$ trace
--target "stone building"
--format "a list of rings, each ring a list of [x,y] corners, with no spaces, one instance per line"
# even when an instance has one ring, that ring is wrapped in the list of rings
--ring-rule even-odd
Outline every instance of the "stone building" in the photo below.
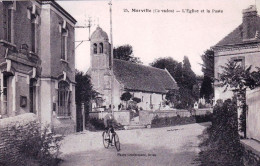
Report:
[[[2,118],[10,117],[29,112],[35,113],[39,118],[42,124],[50,124],[53,129],[64,128],[69,132],[74,131],[76,118],[75,110],[75,76],[74,35],[74,28],[76,20],[59,5],[54,1],[0,1],[0,81],[1,93],[0,97],[1,105],[0,114]]]
[[[91,78],[94,89],[100,93],[100,99],[102,98],[103,102],[98,102],[93,104],[93,109],[103,107],[108,108],[111,106],[111,93],[113,93],[113,100],[114,110],[117,111],[125,104],[120,98],[124,92],[130,92],[132,96],[141,99],[141,103],[138,103],[139,108],[141,107],[145,110],[155,110],[162,109],[162,104],[166,94],[169,90],[178,89],[177,83],[169,73],[168,71],[152,67],[117,59],[114,59],[112,64],[111,61],[111,45],[110,45],[107,33],[103,31],[99,26],[91,36],[91,64],[90,68],[88,72],[91,76]],[[110,91],[113,83],[113,92]],[[113,64],[113,73],[111,67]]]
[[[260,67],[260,38],[259,34],[260,30],[260,18],[257,13],[257,10],[255,6],[251,6],[243,11],[243,21],[240,25],[213,47],[215,55],[214,61],[215,65],[214,67],[215,71],[215,78],[219,78],[219,74],[222,70],[221,66],[223,66],[230,60],[236,61],[239,64],[245,67],[249,67],[251,64],[253,71],[257,69],[254,67]],[[253,90],[248,90],[246,93],[246,98],[248,106],[247,119],[247,137],[255,139],[260,141],[260,116],[259,112],[260,108],[260,89],[258,88]],[[233,96],[233,92],[230,90],[224,93],[224,88],[220,87],[217,80],[215,83],[215,92],[214,90],[216,100],[220,99],[224,100]]]

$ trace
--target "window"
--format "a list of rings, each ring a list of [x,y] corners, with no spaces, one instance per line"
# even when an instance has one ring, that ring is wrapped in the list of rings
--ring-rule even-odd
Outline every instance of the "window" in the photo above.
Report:
[[[39,15],[35,4],[33,4],[33,5],[27,8],[27,16],[29,20],[30,18],[31,22],[31,51],[35,53],[36,53],[37,47],[36,43],[37,41],[37,31],[36,31],[38,20],[38,15]]]
[[[69,34],[66,20],[63,20],[63,21],[58,24],[60,24],[59,27],[59,31],[61,34],[61,59],[65,61],[67,61],[68,58],[67,53],[67,42],[68,32]]]
[[[99,46],[99,53],[103,53],[103,43],[100,43]]]
[[[245,66],[245,57],[241,56],[237,57],[235,57],[231,58],[232,61],[236,63],[236,65],[241,66],[243,69]]]
[[[10,10],[10,6],[11,4],[7,2],[5,2],[3,6],[4,8],[3,15],[4,19],[3,17],[4,31],[4,39],[9,42],[12,42],[12,33],[11,35],[12,29],[12,12],[13,12],[11,8]]]
[[[234,61],[236,64],[237,65],[242,67],[243,65],[243,60],[241,59],[235,59]]]
[[[71,115],[70,110],[70,106],[71,100],[70,102],[71,95],[71,91],[69,89],[69,84],[66,82],[65,81],[61,81],[60,83],[59,81],[58,88],[58,116],[69,116]]]
[[[95,100],[97,108],[101,108],[103,105],[104,100],[100,97],[97,97]]]
[[[36,80],[34,79],[30,79],[29,91],[30,99],[30,111],[31,113],[35,113],[36,103]]]
[[[93,53],[96,54],[97,54],[97,44],[95,42],[93,45]]]
[[[66,62],[67,60],[67,41],[68,31],[66,29],[62,29],[61,38],[61,59],[65,60]]]
[[[2,92],[3,97],[3,101],[2,110],[1,110],[4,115],[5,113],[6,115],[7,111],[8,106],[7,108],[8,104],[8,76],[4,74],[3,79],[3,86],[2,84],[3,88],[3,94]]]
[[[31,51],[35,53],[36,51],[36,25],[37,24],[33,23],[31,25],[31,36],[32,46],[32,50]]]
[[[110,89],[111,88],[110,77],[111,76],[105,75],[104,76],[104,89]]]

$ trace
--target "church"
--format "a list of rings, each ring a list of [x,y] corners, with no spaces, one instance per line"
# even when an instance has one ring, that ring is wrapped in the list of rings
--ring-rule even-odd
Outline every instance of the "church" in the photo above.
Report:
[[[162,104],[165,100],[166,93],[170,90],[174,90],[178,89],[177,83],[167,70],[161,69],[156,68],[122,60],[116,59],[111,58],[111,45],[109,41],[107,33],[103,31],[100,27],[97,27],[91,36],[90,41],[90,51],[91,59],[90,68],[87,72],[90,74],[93,87],[99,94],[97,99],[93,100],[92,107],[92,111],[103,111],[111,107],[111,103],[113,103],[113,110],[118,111],[121,109],[126,107],[125,102],[120,99],[123,93],[128,92],[134,97],[138,98],[141,100],[138,104],[138,108],[145,110],[151,110],[155,111],[163,108]]]

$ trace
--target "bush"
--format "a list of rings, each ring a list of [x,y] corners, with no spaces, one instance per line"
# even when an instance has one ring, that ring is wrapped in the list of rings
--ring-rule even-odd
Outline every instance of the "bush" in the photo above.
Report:
[[[60,160],[58,159],[60,147],[60,143],[63,138],[63,136],[58,136],[54,134],[56,133],[49,132],[49,128],[47,127],[46,127],[42,130],[41,131],[38,123],[34,121],[29,123],[25,126],[20,125],[14,126],[10,126],[8,131],[9,133],[9,141],[13,143],[19,154],[20,155],[22,156],[23,160],[18,162],[20,162],[19,166],[20,165],[32,165],[51,166],[55,166]],[[9,165],[9,161],[5,161],[6,162],[1,164],[5,165]]]
[[[220,102],[214,107],[212,119],[212,125],[203,132],[202,138],[202,142],[200,146],[201,150],[198,160],[201,162],[201,166],[241,166],[243,165],[242,160],[243,152],[243,148],[240,143],[238,131],[237,110],[237,106],[236,102],[227,99],[224,103]]]
[[[196,121],[194,116],[190,117],[182,117],[178,116],[172,117],[158,117],[158,115],[156,115],[153,119],[151,123],[151,127],[153,128],[160,127],[170,126],[181,125],[195,123]]]
[[[89,119],[87,123],[86,128],[91,131],[92,131],[103,130],[101,131],[105,130],[104,120],[103,119],[91,118],[93,119]],[[123,126],[120,124],[116,122],[114,122],[114,127],[116,130],[123,129]]]
[[[134,97],[131,99],[137,103],[140,103],[141,101],[141,99],[136,97]]]
[[[92,126],[88,129],[92,131],[101,130],[105,130],[104,121],[103,119],[91,118],[93,119],[89,119],[89,122],[87,126]]]
[[[196,122],[197,123],[207,122],[212,121],[212,114],[210,113],[208,114],[195,116]]]
[[[199,103],[198,106],[198,108],[207,108],[205,104],[204,106],[202,103]]]

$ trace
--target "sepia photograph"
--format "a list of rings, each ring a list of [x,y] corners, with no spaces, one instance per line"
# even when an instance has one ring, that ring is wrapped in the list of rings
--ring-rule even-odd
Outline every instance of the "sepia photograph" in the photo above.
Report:
[[[260,11],[260,0],[144,0],[0,0],[0,166],[260,166]]]

